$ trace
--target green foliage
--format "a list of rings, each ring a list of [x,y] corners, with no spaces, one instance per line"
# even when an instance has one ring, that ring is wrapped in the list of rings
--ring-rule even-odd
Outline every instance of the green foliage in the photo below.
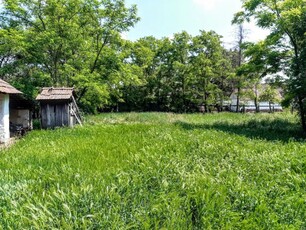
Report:
[[[221,105],[231,89],[229,78],[233,75],[233,67],[231,64],[231,58],[222,46],[219,35],[212,31],[200,31],[200,35],[194,37],[183,31],[183,32],[174,34],[173,39],[165,38],[158,40],[152,37],[143,38],[135,42],[131,50],[131,55],[130,64],[138,66],[142,71],[140,77],[142,84],[131,84],[123,86],[123,94],[124,101],[122,110],[135,111],[150,111],[154,110],[161,111],[188,112],[197,110],[198,105],[202,104],[206,106],[219,104]]]
[[[279,103],[281,100],[280,96],[278,94],[276,89],[268,85],[268,86],[265,87],[260,96],[259,100],[262,101],[267,101],[271,103]]]
[[[33,122],[33,130],[37,130],[41,129],[41,125],[40,121],[41,123],[40,119],[34,119]]]
[[[6,79],[17,83],[28,96],[35,97],[39,87],[46,86],[71,86],[75,87],[81,103],[86,110],[93,111],[105,105],[109,98],[111,89],[105,89],[114,83],[111,74],[115,72],[124,72],[123,60],[121,56],[122,40],[119,34],[129,30],[139,19],[136,15],[136,7],[126,8],[123,0],[106,0],[100,1],[68,0],[27,1],[19,0],[15,1],[5,0],[1,12],[1,30],[0,39],[2,39],[0,51],[0,56],[5,58],[1,66],[2,76]],[[94,93],[97,98],[92,98]]]
[[[226,50],[222,45],[221,36],[212,31],[200,31],[199,35],[193,36],[184,31],[174,34],[172,38],[157,39],[151,36],[142,38],[135,42],[127,41],[121,38],[121,34],[127,31],[138,22],[136,6],[126,7],[124,0],[72,0],[44,1],[4,0],[0,15],[0,75],[26,94],[28,98],[34,98],[42,86],[69,86],[75,88],[80,106],[86,113],[96,113],[102,111],[156,111],[193,112],[197,110],[199,105],[203,105],[208,112],[212,106],[220,107],[233,91],[237,91],[237,104],[239,105],[240,95],[244,88],[250,88],[259,83],[264,76],[280,71],[290,76],[286,86],[286,101],[298,103],[302,120],[306,130],[306,112],[305,61],[305,27],[306,20],[305,5],[302,0],[295,1],[291,0],[277,2],[270,0],[251,0],[243,1],[243,11],[236,14],[233,22],[239,24],[237,47],[232,50]],[[258,26],[272,30],[266,40],[255,44],[250,43],[244,44],[244,32],[242,24],[244,20],[248,21],[255,17]],[[290,46],[286,45],[290,41]]]
[[[200,31],[200,35],[193,37],[186,32],[175,33],[172,40],[168,38],[158,39],[151,37],[146,37],[134,42],[126,41],[121,38],[121,33],[128,31],[139,19],[136,14],[136,6],[126,7],[123,0],[94,0],[86,1],[82,0],[56,1],[52,0],[42,1],[4,0],[0,17],[0,73],[3,79],[8,81],[26,94],[28,98],[35,98],[40,88],[47,86],[66,86],[75,88],[77,96],[77,101],[84,112],[91,113],[108,110],[125,111],[167,111],[184,112],[197,110],[198,105],[202,104],[206,107],[217,104],[222,105],[224,100],[232,89],[229,78],[234,72],[230,59],[221,43],[221,37],[213,31]]]
[[[286,79],[287,89],[286,101],[297,104],[300,115],[302,127],[306,132],[306,112],[305,101],[306,95],[305,88],[305,68],[306,61],[305,56],[306,10],[305,0],[288,0],[284,1],[264,0],[248,0],[243,2],[243,11],[236,14],[233,22],[236,23],[246,20],[248,21],[253,18],[259,27],[270,29],[271,31],[270,35],[266,38],[264,42],[259,43],[254,46],[254,51],[251,56],[253,57],[250,63],[261,69],[264,73],[268,71],[276,72],[281,70],[288,75],[289,79]]]
[[[33,131],[9,148],[1,150],[0,171],[1,175],[0,184],[0,226],[4,229],[14,229],[29,228],[37,229],[52,228],[75,229],[126,229],[130,228],[141,229],[282,229],[301,229],[306,227],[305,218],[306,213],[305,200],[305,140],[299,138],[299,127],[294,116],[285,113],[279,114],[232,114],[228,113],[208,115],[195,114],[191,115],[178,115],[162,113],[130,113],[126,114],[109,114],[87,117],[87,123],[82,127],[59,129],[51,131]]]

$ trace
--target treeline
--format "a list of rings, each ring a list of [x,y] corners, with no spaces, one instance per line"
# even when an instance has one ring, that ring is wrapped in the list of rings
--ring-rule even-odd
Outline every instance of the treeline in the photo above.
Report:
[[[219,35],[212,31],[208,32],[200,31],[200,35],[193,37],[185,32],[174,34],[173,38],[156,39],[152,37],[143,38],[131,44],[131,49],[128,61],[138,73],[137,82],[133,81],[128,84],[121,85],[120,94],[122,101],[117,100],[117,109],[121,110],[136,111],[162,111],[185,112],[198,110],[198,105],[204,105],[207,112],[209,106],[216,105],[222,105],[224,100],[228,100],[229,96],[235,87],[235,68],[237,65],[238,52],[226,50],[222,45]]]
[[[96,110],[112,103],[110,98],[118,85],[133,81],[134,71],[132,66],[124,60],[128,58],[127,50],[128,44],[121,38],[120,34],[130,29],[138,20],[136,6],[127,8],[123,0],[13,0],[4,0],[2,3],[0,19],[0,76],[14,85],[21,90],[30,98],[35,98],[40,88],[44,86],[53,86],[57,87],[64,86],[75,87],[80,105],[87,112],[95,112]]]
[[[232,91],[242,84],[241,77],[236,74],[237,67],[241,64],[241,44],[237,43],[237,49],[227,50],[222,46],[221,37],[213,31],[200,31],[198,36],[192,36],[185,32],[177,33],[171,38],[157,39],[153,37],[146,37],[134,42],[123,39],[120,34],[129,30],[138,20],[136,6],[126,7],[123,0],[91,1],[80,0],[14,1],[3,1],[3,8],[1,13],[0,48],[0,74],[3,79],[11,83],[21,90],[30,98],[34,99],[40,88],[46,86],[64,86],[75,87],[79,104],[85,112],[93,113],[99,111],[164,111],[185,112],[197,110],[199,105],[203,105],[208,112],[209,106],[216,105],[222,107],[223,101],[227,100]]]
[[[238,25],[236,46],[231,50],[223,48],[220,36],[212,31],[200,31],[198,36],[192,36],[185,32],[177,33],[171,38],[157,39],[153,37],[146,37],[134,42],[123,39],[121,34],[131,29],[139,20],[136,6],[127,7],[124,0],[3,0],[0,12],[0,76],[21,90],[30,98],[34,99],[40,88],[46,86],[64,86],[75,87],[79,104],[84,111],[91,113],[108,110],[129,111],[169,111],[182,112],[195,111],[199,105],[203,105],[208,112],[210,106],[221,106],[233,91],[237,92],[237,104],[246,89],[250,89],[254,103],[258,102],[257,93],[253,90],[268,75],[280,72],[285,78],[273,78],[272,82],[283,83],[286,103],[298,108],[304,130],[306,131],[306,110],[305,61],[306,6],[303,0],[272,1],[249,0],[243,2],[242,11],[237,13],[234,17],[233,23]],[[244,42],[243,22],[254,18],[259,27],[268,29],[272,32],[265,40],[255,44]],[[266,97],[269,101],[273,100],[273,88],[266,91]]]
[[[23,1],[16,1],[3,1],[4,5],[1,14],[1,29],[0,33],[1,45],[0,51],[1,59],[0,65],[2,78],[10,82],[23,91],[29,98],[35,98],[40,87],[47,86],[72,86],[76,88],[79,103],[84,111],[91,112],[111,110],[126,111],[172,111],[179,112],[194,111],[200,103],[206,106],[214,104],[222,104],[223,100],[228,97],[235,86],[235,69],[237,65],[237,51],[229,51],[222,47],[220,36],[213,32],[201,31],[199,35],[194,37],[185,32],[175,34],[173,38],[157,39],[153,37],[146,37],[133,42],[122,39],[120,34],[130,29],[139,19],[136,13],[136,7],[127,8],[122,0],[97,1],[71,0]]]

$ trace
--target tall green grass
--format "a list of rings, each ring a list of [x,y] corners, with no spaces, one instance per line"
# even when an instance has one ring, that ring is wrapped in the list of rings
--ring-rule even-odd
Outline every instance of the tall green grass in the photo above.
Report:
[[[211,115],[193,114],[139,113],[127,113],[125,114],[105,114],[86,118],[86,123],[83,127],[67,128],[45,131],[33,131],[10,148],[1,151],[0,160],[0,226],[5,229],[163,229],[306,229],[306,146],[295,117],[289,114],[215,114]]]

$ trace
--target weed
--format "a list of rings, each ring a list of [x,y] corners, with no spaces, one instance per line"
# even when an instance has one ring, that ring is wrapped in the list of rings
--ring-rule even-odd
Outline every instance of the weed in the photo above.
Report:
[[[0,161],[0,224],[3,229],[22,229],[26,228],[41,229],[47,228],[80,229],[260,229],[301,229],[306,228],[305,218],[306,214],[306,147],[295,118],[289,114],[232,114],[228,113],[208,115],[196,114],[179,115],[160,113],[128,113],[124,114],[105,114],[85,118],[88,122],[82,127],[57,129],[53,130],[35,130],[8,149],[1,150]]]

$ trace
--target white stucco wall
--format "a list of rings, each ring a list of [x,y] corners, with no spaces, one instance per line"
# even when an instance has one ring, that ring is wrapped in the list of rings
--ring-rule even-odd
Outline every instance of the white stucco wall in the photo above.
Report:
[[[19,124],[23,126],[23,128],[31,128],[30,115],[30,111],[25,109],[11,109],[10,112],[10,122],[11,122],[16,125],[20,125]]]
[[[9,95],[7,94],[0,94],[0,142],[4,143],[8,141],[10,137],[9,124]]]

